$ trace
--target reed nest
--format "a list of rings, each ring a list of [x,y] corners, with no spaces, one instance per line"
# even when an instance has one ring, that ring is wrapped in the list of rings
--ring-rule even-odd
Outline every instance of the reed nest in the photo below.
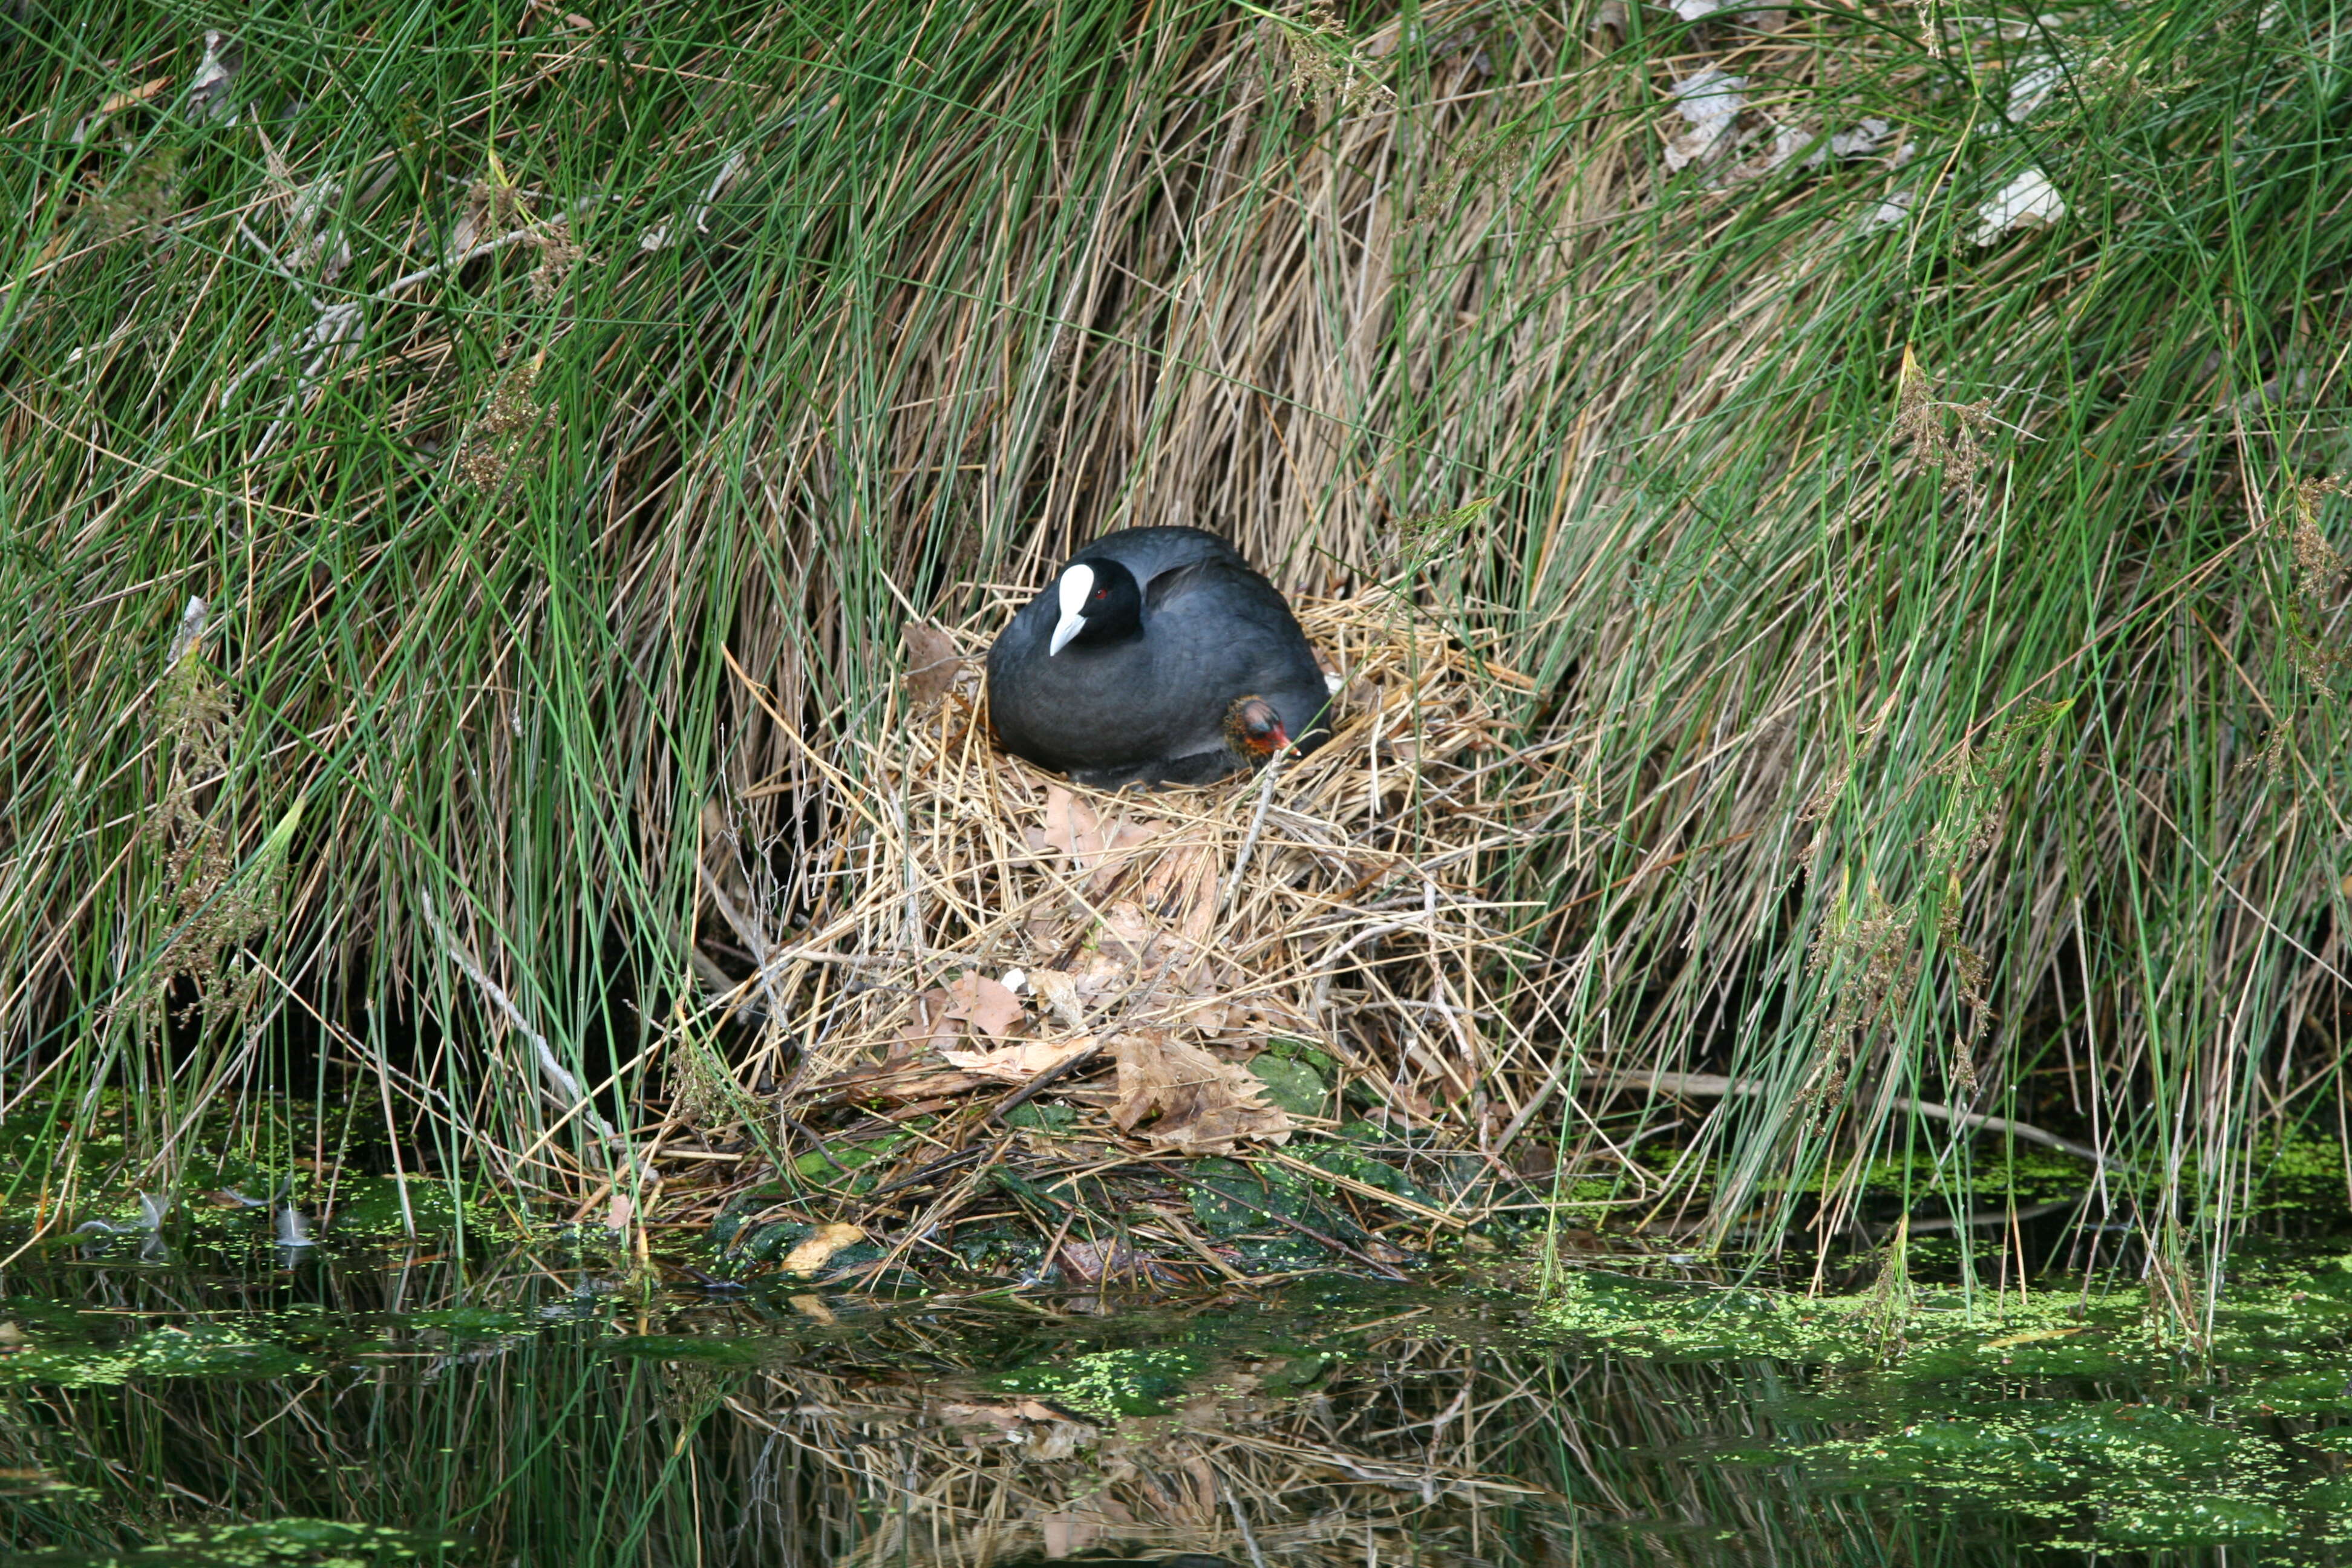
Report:
[[[1005,586],[961,626],[908,629],[909,671],[874,721],[852,725],[846,755],[803,746],[793,768],[706,816],[705,908],[722,942],[753,966],[709,999],[714,1016],[758,1021],[759,1037],[728,1076],[740,1115],[756,1088],[776,1140],[768,1160],[816,1181],[785,1213],[883,1232],[881,1199],[901,1205],[895,1258],[982,1214],[992,1172],[1010,1167],[1066,1196],[1077,1176],[1165,1179],[1171,1159],[1212,1155],[1311,1172],[1318,1189],[1373,1205],[1349,1249],[1367,1261],[1393,1260],[1382,1227],[1460,1229],[1508,1189],[1507,1147],[1531,1123],[1554,1053],[1537,1051],[1546,969],[1528,937],[1543,906],[1491,897],[1498,868],[1536,839],[1572,796],[1557,742],[1524,744],[1517,736],[1531,679],[1496,657],[1490,639],[1449,628],[1392,592],[1298,601],[1299,618],[1338,691],[1334,734],[1322,748],[1206,787],[1112,794],[1080,787],[1009,755],[990,741],[978,657],[1023,595]],[[741,825],[784,798],[830,829],[799,847],[798,896],[816,911],[793,941],[772,939],[755,870],[766,858]],[[1092,1224],[1044,1260],[1065,1278],[1156,1269],[1162,1255],[1224,1264],[1171,1207],[1175,1231],[1104,1242]],[[1307,1163],[1300,1150],[1341,1128],[1391,1157],[1475,1152],[1421,1173],[1424,1189]],[[686,1083],[678,1103],[716,1105],[708,1089]]]

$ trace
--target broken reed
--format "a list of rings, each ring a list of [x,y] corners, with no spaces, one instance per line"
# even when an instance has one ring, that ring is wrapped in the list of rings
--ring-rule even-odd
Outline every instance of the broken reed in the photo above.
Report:
[[[87,1135],[120,1129],[137,1180],[183,1169],[200,1122],[299,1084],[361,1108],[432,1169],[544,1191],[627,1178],[629,1165],[560,1086],[639,1106],[687,1045],[703,806],[772,780],[764,832],[800,865],[834,856],[816,752],[859,777],[897,672],[879,627],[973,610],[972,581],[1035,582],[1077,542],[1126,522],[1210,521],[1290,585],[1345,590],[1393,574],[1412,520],[1494,500],[1400,590],[1533,676],[1513,720],[1566,726],[1576,790],[1487,870],[1491,897],[1536,899],[1562,1121],[1614,1150],[1680,1145],[1664,1172],[1626,1157],[1623,1179],[1656,1221],[1777,1237],[1808,1187],[1848,1208],[1874,1155],[1962,1203],[1986,1146],[1894,1110],[1915,1100],[2058,1122],[2129,1167],[2097,1199],[2218,1244],[2281,1137],[2329,1131],[2345,1011],[2341,517],[2343,160],[2326,157],[2342,37],[2312,7],[2082,7],[2054,31],[2018,8],[1864,27],[1829,11],[1668,20],[1649,7],[1240,13],[1100,4],[1031,6],[640,6],[624,36],[550,10],[446,9],[430,43],[295,16],[256,26],[230,67],[172,13],[67,4],[12,28],[0,352],[7,359],[0,595],[26,607],[0,666],[0,1111],[46,1130],[18,1184],[88,1182]],[[163,691],[173,630],[190,595],[219,608],[195,656],[224,708],[197,723]],[[1711,1072],[1744,1087],[1714,1101],[1592,1093],[1596,1072]],[[2054,225],[1992,233],[1979,212],[2032,172],[2067,204]],[[1694,145],[1681,83],[1703,68],[1746,83]],[[204,921],[236,935],[232,978],[180,966]],[[184,901],[199,838],[240,868],[193,912]],[[268,1159],[331,1155],[238,1110]],[[1990,743],[2032,712],[2060,714],[2029,750]],[[202,913],[246,889],[269,926]]]

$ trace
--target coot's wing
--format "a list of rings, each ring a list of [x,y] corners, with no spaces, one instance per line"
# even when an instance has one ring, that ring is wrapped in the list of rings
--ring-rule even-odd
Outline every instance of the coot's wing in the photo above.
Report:
[[[1206,561],[1169,572],[1155,579],[1147,601],[1148,633],[1164,647],[1184,649],[1183,669],[1165,669],[1164,676],[1196,687],[1214,708],[1213,721],[1221,726],[1227,703],[1238,696],[1255,694],[1272,701],[1293,739],[1310,750],[1320,743],[1317,721],[1328,704],[1328,692],[1319,666],[1286,598],[1265,577],[1238,562]]]

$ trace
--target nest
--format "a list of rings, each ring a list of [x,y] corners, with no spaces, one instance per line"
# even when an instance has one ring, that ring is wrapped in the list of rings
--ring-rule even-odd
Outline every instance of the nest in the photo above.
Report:
[[[793,898],[815,912],[793,941],[774,941],[759,907],[782,901],[758,884],[733,825],[713,813],[704,862],[709,907],[758,968],[713,1000],[723,1013],[766,1018],[762,1043],[735,1076],[778,1085],[779,1127],[825,1141],[826,1178],[850,1168],[819,1128],[862,1111],[866,1134],[918,1128],[857,1184],[866,1194],[941,1185],[1003,1160],[1011,1138],[1090,1173],[1205,1154],[1297,1163],[1295,1140],[1367,1121],[1409,1140],[1477,1148],[1526,1123],[1537,1062],[1522,1029],[1529,998],[1509,992],[1544,905],[1495,897],[1497,870],[1570,796],[1551,748],[1514,747],[1509,712],[1533,687],[1528,678],[1390,595],[1298,603],[1300,621],[1338,689],[1335,731],[1324,747],[1205,787],[1110,794],[1081,787],[1006,754],[989,739],[978,658],[1017,601],[1009,591],[961,628],[908,628],[909,671],[880,721],[854,727],[855,759],[800,742],[791,767],[744,798],[787,796],[833,830],[801,852]],[[1400,1203],[1383,1184],[1358,1184],[1374,1202]]]

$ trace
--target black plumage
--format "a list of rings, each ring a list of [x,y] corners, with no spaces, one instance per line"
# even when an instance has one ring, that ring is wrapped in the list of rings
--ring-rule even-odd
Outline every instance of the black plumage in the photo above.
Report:
[[[1050,586],[1016,615],[987,656],[991,721],[1007,749],[1097,787],[1208,782],[1260,759],[1286,741],[1309,752],[1328,738],[1326,680],[1283,595],[1226,542],[1200,529],[1165,525],[1114,532],[1077,552]]]

